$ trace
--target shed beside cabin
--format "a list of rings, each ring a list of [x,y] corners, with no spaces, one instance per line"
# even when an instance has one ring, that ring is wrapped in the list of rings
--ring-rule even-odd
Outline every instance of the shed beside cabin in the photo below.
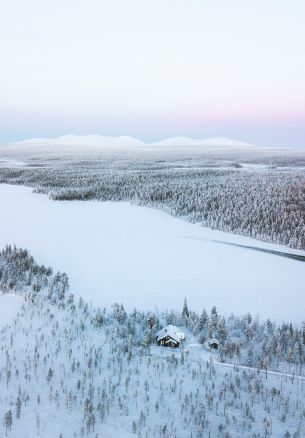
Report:
[[[211,338],[213,339],[209,339],[205,342],[204,343],[204,347],[208,348],[209,349],[215,349],[215,350],[219,349],[219,344],[220,346],[219,340],[215,338]]]

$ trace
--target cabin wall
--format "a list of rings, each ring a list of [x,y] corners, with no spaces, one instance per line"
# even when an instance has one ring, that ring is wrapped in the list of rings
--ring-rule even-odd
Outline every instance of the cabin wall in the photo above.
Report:
[[[157,345],[160,346],[164,346],[173,348],[177,348],[180,344],[180,343],[176,341],[172,338],[169,336],[167,336],[157,341]],[[171,343],[171,340],[173,344],[171,345],[168,344]]]

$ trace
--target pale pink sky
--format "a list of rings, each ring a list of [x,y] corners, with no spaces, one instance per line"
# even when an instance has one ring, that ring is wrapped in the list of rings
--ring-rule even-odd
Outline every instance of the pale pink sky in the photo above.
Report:
[[[301,0],[258,0],[254,1],[236,0],[153,0],[87,0],[1,0],[0,8],[0,143],[35,136],[55,136],[71,133],[79,134],[132,135],[148,141],[170,136],[181,135],[196,137],[219,136],[231,136],[260,144],[305,147],[305,2]]]

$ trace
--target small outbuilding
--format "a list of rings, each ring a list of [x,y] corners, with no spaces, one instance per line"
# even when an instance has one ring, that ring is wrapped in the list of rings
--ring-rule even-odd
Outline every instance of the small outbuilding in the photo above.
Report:
[[[218,350],[219,348],[219,340],[214,338],[210,339],[208,339],[208,340],[204,342],[204,347],[208,348],[209,349],[213,349]]]
[[[158,345],[174,348],[178,347],[183,340],[184,342],[185,336],[185,334],[177,327],[171,324],[170,324],[158,331],[155,336],[156,341]]]

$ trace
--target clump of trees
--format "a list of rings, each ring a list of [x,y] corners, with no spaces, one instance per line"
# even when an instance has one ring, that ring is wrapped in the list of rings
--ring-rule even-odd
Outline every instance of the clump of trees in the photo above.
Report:
[[[51,267],[46,267],[43,265],[38,265],[28,251],[7,245],[0,253],[0,290],[4,293],[12,291],[26,290],[29,294],[29,297],[33,297],[42,290],[47,290],[48,298],[53,302],[63,302],[67,291],[69,287],[68,280],[68,276],[64,273],[57,273],[53,276],[53,271]]]

